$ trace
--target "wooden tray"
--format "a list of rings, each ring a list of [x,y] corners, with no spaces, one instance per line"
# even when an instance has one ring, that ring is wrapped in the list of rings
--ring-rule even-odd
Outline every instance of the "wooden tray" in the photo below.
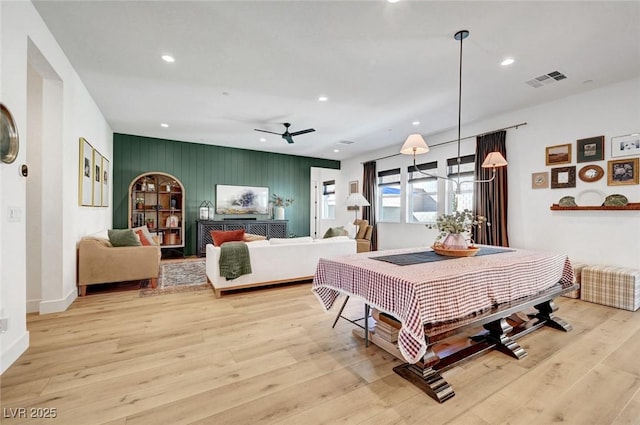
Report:
[[[456,249],[447,249],[441,246],[434,245],[432,248],[437,254],[445,256],[458,257],[464,257],[473,256],[479,252],[480,248],[478,247],[468,247],[470,248],[460,250]]]

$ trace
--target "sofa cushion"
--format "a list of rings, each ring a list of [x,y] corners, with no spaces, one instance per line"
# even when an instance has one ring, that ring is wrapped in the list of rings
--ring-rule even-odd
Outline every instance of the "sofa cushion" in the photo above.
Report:
[[[349,237],[347,236],[336,236],[334,237],[322,239],[316,239],[315,238],[314,243],[333,243],[337,241],[345,240],[349,240]]]
[[[266,240],[266,236],[259,235],[247,233],[245,233],[243,239],[244,242],[250,242],[262,240]]]
[[[227,231],[222,231],[212,230],[210,233],[215,246],[221,246],[225,242],[238,241],[242,241],[245,233],[245,229],[239,229],[235,230]]]
[[[136,235],[132,229],[109,229],[108,232],[109,240],[114,247],[131,246],[141,246],[141,243]]]
[[[147,226],[146,225],[144,226],[136,227],[132,229],[140,238],[140,241],[142,245],[147,246],[153,246],[157,245],[152,235],[149,231]]]
[[[329,238],[337,236],[348,236],[348,232],[341,226],[339,227],[328,228],[323,237],[324,238]]]
[[[347,236],[351,239],[355,239],[358,232],[358,226],[350,222],[349,222],[343,226],[344,230],[347,232]]]

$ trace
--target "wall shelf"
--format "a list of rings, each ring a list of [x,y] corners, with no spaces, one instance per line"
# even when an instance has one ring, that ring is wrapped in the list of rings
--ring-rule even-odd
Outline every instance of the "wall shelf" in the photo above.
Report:
[[[629,203],[624,206],[560,206],[557,204],[553,204],[549,210],[556,211],[582,210],[584,211],[591,210],[593,211],[598,210],[610,211],[625,210],[640,210],[640,203]]]

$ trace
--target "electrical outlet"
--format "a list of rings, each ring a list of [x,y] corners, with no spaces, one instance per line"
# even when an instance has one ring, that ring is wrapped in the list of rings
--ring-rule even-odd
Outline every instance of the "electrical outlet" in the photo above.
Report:
[[[9,323],[9,318],[0,318],[0,333],[4,333],[8,331]]]

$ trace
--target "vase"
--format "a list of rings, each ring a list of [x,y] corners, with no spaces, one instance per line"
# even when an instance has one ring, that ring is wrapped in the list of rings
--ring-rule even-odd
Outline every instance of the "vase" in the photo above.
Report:
[[[468,248],[468,245],[463,235],[459,233],[449,233],[445,238],[442,244],[444,248],[448,249],[463,250]]]
[[[285,218],[285,210],[283,206],[277,206],[274,208],[275,212],[275,219],[278,220],[284,220]]]

